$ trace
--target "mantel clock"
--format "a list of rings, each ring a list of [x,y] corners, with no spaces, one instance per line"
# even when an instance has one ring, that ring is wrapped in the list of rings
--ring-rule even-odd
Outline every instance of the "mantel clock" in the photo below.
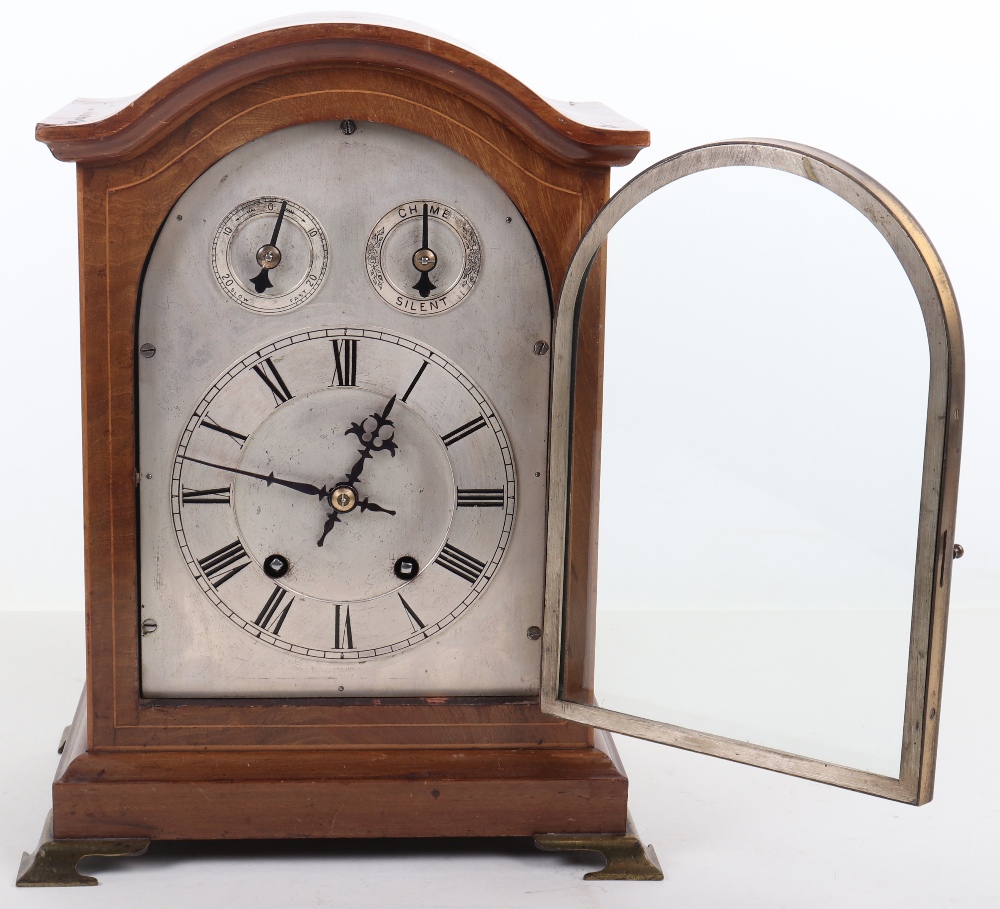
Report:
[[[610,858],[604,877],[661,877],[628,820],[626,777],[606,728],[909,801],[929,799],[961,429],[961,335],[947,277],[919,229],[888,192],[844,163],[807,147],[753,140],[706,146],[656,164],[609,201],[609,168],[629,163],[648,142],[648,133],[601,106],[546,103],[502,70],[454,44],[399,22],[287,20],[219,45],[131,101],[79,101],[38,125],[37,138],[78,169],[84,441],[87,684],[54,781],[51,823],[18,878],[21,884],[95,883],[74,872],[79,856],[141,853],[151,840],[447,836],[534,836],[542,848],[597,849]],[[806,176],[860,208],[889,241],[917,291],[932,342],[931,385],[904,755],[899,780],[879,777],[600,709],[592,694],[606,234],[612,225],[649,192],[694,172],[740,164]]]

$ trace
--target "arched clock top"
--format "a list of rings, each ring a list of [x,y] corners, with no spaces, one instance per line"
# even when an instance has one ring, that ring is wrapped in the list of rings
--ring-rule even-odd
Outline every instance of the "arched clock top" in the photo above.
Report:
[[[549,158],[576,166],[608,167],[628,164],[649,142],[648,132],[597,102],[556,102],[541,98],[507,72],[451,40],[424,30],[418,25],[395,19],[342,17],[340,21],[325,21],[309,16],[278,20],[218,45],[189,62],[140,95],[122,99],[78,99],[36,125],[36,138],[47,145],[56,158],[95,166],[133,159],[221,96],[268,77],[329,67],[362,66],[405,72],[459,94],[501,122]]]

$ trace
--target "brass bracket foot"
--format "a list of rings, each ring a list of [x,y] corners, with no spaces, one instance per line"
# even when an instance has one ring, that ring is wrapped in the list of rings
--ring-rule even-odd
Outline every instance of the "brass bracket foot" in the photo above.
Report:
[[[151,840],[142,838],[79,839],[54,839],[52,828],[52,811],[47,816],[38,845],[32,854],[23,854],[16,882],[17,886],[85,886],[98,884],[97,878],[78,873],[75,868],[79,860],[87,856],[103,856],[112,857],[144,854],[149,846]]]
[[[591,851],[603,854],[606,864],[603,870],[584,874],[584,880],[663,880],[664,876],[652,845],[644,846],[636,831],[630,812],[627,816],[626,831],[622,834],[538,834],[533,837],[537,848],[546,851]]]

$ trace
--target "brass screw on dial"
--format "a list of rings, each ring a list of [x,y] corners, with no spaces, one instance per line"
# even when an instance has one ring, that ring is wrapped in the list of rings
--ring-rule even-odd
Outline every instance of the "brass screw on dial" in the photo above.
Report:
[[[353,510],[357,504],[357,495],[354,489],[349,486],[338,486],[330,493],[330,502],[335,511],[342,513],[347,513]]]
[[[281,262],[281,253],[279,249],[272,245],[268,244],[261,247],[256,254],[256,260],[261,267],[267,269],[273,269]]]
[[[414,267],[419,271],[424,273],[429,272],[434,269],[437,263],[437,256],[433,251],[427,248],[421,248],[414,253],[412,259]]]

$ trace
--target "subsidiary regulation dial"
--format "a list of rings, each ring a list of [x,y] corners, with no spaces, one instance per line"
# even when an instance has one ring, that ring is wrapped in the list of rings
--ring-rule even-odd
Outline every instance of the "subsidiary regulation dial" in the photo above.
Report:
[[[291,200],[278,197],[261,197],[243,202],[231,211],[218,227],[212,247],[212,266],[220,287],[239,305],[259,313],[281,313],[305,304],[322,284],[329,265],[328,241],[321,225],[309,211]]]
[[[409,314],[420,316],[434,315],[455,308],[473,289],[480,274],[482,253],[479,236],[471,222],[455,208],[434,200],[416,200],[402,203],[384,215],[375,226],[369,237],[366,252],[367,273],[373,287],[386,303]]]

